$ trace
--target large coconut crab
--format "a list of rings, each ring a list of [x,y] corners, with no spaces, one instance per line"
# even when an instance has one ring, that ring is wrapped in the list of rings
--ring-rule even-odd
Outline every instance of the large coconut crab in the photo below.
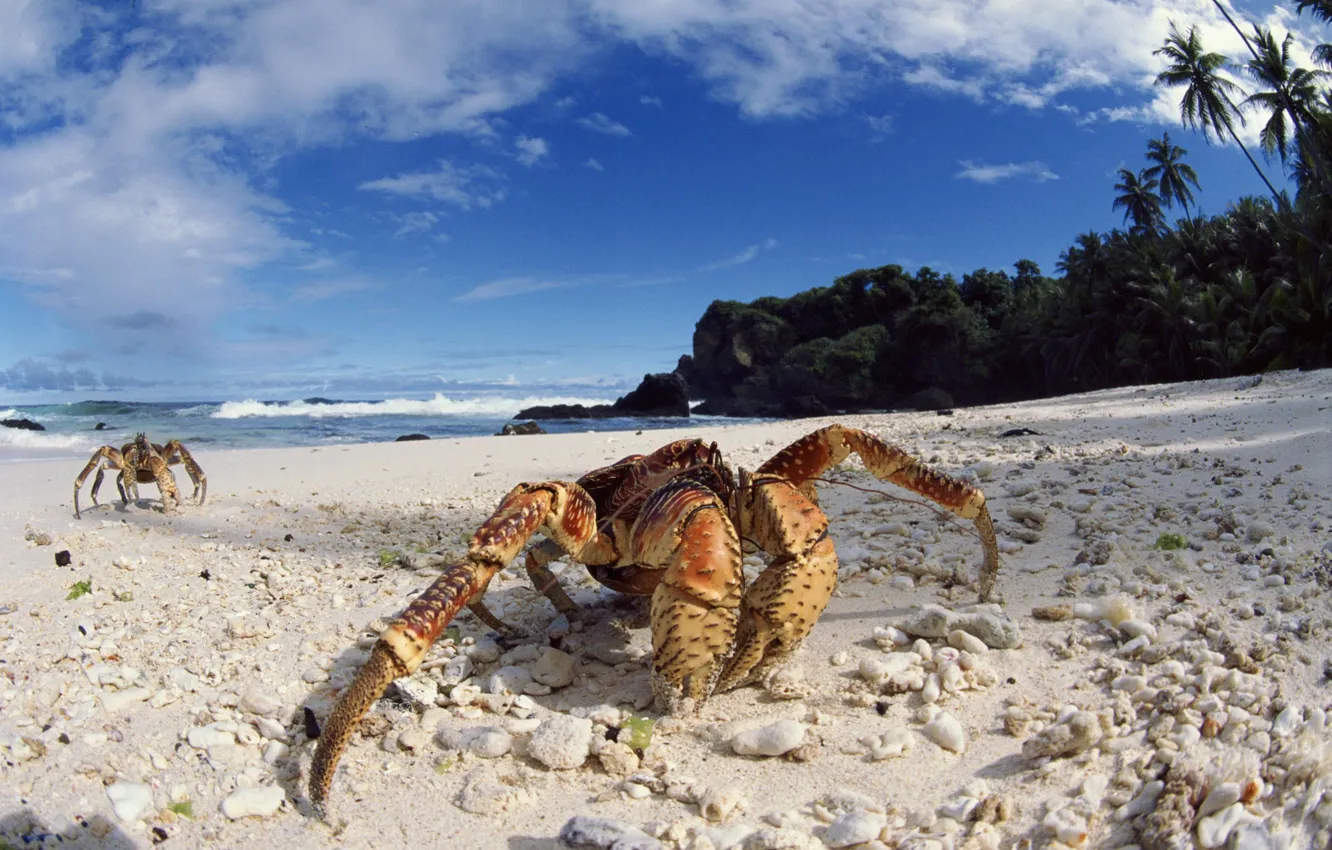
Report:
[[[633,455],[577,480],[522,483],[509,492],[472,538],[464,562],[447,568],[381,635],[354,680],[343,691],[323,727],[311,767],[309,797],[321,816],[338,759],[361,717],[394,680],[413,673],[450,620],[466,605],[493,627],[501,625],[480,602],[488,584],[539,530],[549,539],[527,551],[526,566],[537,587],[562,611],[576,608],[545,565],[564,554],[585,565],[598,581],[621,592],[651,596],[652,686],[659,711],[685,714],[711,695],[756,682],[795,651],[820,617],[834,589],[839,565],[825,515],[818,505],[813,482],[854,452],[877,478],[908,489],[975,523],[985,554],[978,581],[981,601],[990,599],[998,570],[998,545],[983,493],[971,485],[938,472],[868,432],[832,424],[799,439],[752,472],[731,472],[716,446],[696,439],[675,441],[648,455]],[[773,560],[747,588],[742,567],[742,549],[762,549]]]
[[[97,495],[104,478],[105,470],[118,470],[116,482],[123,504],[128,505],[130,492],[138,500],[138,483],[157,483],[161,495],[164,512],[170,512],[172,500],[179,506],[180,498],[174,475],[169,466],[183,463],[194,485],[194,494],[202,505],[206,498],[207,477],[184,445],[177,440],[172,440],[163,445],[151,443],[144,433],[138,433],[133,442],[127,443],[119,450],[110,446],[99,447],[74,482],[74,505],[76,518],[80,518],[79,493],[86,478],[95,468],[97,472],[91,491],[92,504],[97,505]]]

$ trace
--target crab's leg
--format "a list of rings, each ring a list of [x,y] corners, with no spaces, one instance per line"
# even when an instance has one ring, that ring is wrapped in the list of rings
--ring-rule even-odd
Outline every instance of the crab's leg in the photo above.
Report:
[[[804,437],[782,450],[759,469],[759,474],[770,473],[782,476],[803,490],[811,485],[812,481],[853,452],[860,456],[867,469],[878,478],[905,488],[926,497],[960,517],[974,521],[981,540],[984,558],[979,577],[979,593],[981,601],[988,601],[992,595],[999,568],[997,540],[983,493],[969,484],[932,469],[906,452],[867,432],[838,425],[830,425]]]
[[[662,571],[652,596],[651,617],[654,657],[653,688],[658,707],[676,715],[710,695],[732,651],[743,580],[740,542],[722,501],[712,490],[694,481],[677,479],[656,490],[643,507],[631,532],[632,562],[638,572]]]
[[[796,650],[815,625],[827,605],[836,583],[838,563],[825,514],[793,484],[777,476],[757,475],[744,481],[739,511],[741,532],[775,558],[746,591],[741,605],[735,651],[715,689],[720,692],[760,680],[769,670],[785,661]]]
[[[167,443],[162,451],[163,456],[170,464],[176,455],[185,467],[194,486],[193,496],[198,498],[200,506],[206,502],[207,479],[204,472],[181,442],[177,440],[172,440]]]
[[[173,501],[178,508],[180,504],[180,497],[175,478],[169,467],[167,461],[160,456],[155,455],[149,458],[143,465],[154,477],[160,492],[163,504],[163,512],[167,514],[171,513]]]
[[[564,554],[563,548],[553,540],[547,540],[528,549],[525,559],[525,568],[535,588],[549,600],[560,613],[571,614],[578,611],[578,605],[574,603],[560,585],[557,578],[547,565]]]
[[[105,461],[105,468],[121,469],[123,461],[121,453],[117,450],[108,446],[102,446],[95,451],[88,463],[76,479],[74,483],[74,503],[76,518],[82,518],[79,506],[79,492],[88,475],[96,468],[99,470],[92,489],[92,497],[94,505],[98,505],[96,495],[103,476],[103,468],[99,468],[99,463]]]
[[[614,544],[597,531],[595,503],[580,486],[565,481],[518,485],[473,535],[465,561],[447,569],[383,632],[353,682],[342,693],[324,725],[311,768],[309,791],[312,803],[321,815],[338,759],[359,720],[393,680],[410,674],[422,663],[430,646],[460,609],[480,595],[494,574],[512,560],[535,532],[542,530],[567,552],[577,556],[585,551],[613,548]]]

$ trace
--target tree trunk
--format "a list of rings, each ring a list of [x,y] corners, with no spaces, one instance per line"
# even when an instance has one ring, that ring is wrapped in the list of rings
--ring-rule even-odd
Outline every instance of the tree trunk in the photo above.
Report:
[[[1289,204],[1288,200],[1284,194],[1278,192],[1239,138],[1228,119],[1226,125],[1234,141],[1240,148],[1258,175],[1271,193],[1279,209],[1285,209]]]

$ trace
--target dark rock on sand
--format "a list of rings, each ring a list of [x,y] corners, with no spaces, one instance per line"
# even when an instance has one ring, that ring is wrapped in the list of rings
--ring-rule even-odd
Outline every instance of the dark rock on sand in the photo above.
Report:
[[[510,423],[504,425],[498,435],[519,435],[542,434],[547,433],[536,421],[529,421],[528,422]]]
[[[618,417],[689,417],[688,388],[683,377],[676,373],[646,374],[637,388],[610,405],[547,405],[530,407],[519,411],[515,419],[535,420],[564,419],[598,419]]]

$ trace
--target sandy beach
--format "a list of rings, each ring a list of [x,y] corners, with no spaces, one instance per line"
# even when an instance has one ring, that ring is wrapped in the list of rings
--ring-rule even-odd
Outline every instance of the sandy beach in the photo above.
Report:
[[[582,612],[570,623],[536,592],[518,563],[498,576],[485,598],[492,611],[527,636],[501,641],[469,612],[411,680],[378,704],[337,768],[326,822],[312,817],[305,787],[312,751],[306,715],[322,719],[385,623],[439,573],[431,552],[455,558],[504,493],[520,480],[564,479],[686,435],[718,441],[731,464],[751,468],[829,419],[663,431],[466,438],[339,447],[196,453],[209,481],[206,505],[192,503],[184,469],[175,468],[186,503],[164,516],[153,484],[125,509],[108,480],[94,509],[85,484],[83,519],[74,519],[71,494],[80,463],[43,461],[6,464],[0,500],[0,834],[7,846],[403,847],[559,848],[561,831],[584,846],[713,848],[1324,847],[1332,834],[1329,628],[1332,624],[1332,371],[1131,388],[953,412],[843,417],[835,421],[874,432],[948,473],[976,477],[1001,531],[1000,605],[972,610],[980,548],[969,523],[947,521],[898,489],[874,481],[853,458],[820,491],[842,562],[834,599],[791,667],[768,684],[715,696],[696,718],[658,719],[647,748],[628,745],[629,715],[652,717],[646,605],[602,589],[575,563],[558,573]],[[551,769],[528,748],[543,726],[559,719],[585,734],[573,768]],[[1020,635],[1011,647],[988,646],[969,625],[982,615]],[[924,605],[958,612],[943,636],[921,636]],[[737,740],[767,746],[779,755],[737,755]]]

